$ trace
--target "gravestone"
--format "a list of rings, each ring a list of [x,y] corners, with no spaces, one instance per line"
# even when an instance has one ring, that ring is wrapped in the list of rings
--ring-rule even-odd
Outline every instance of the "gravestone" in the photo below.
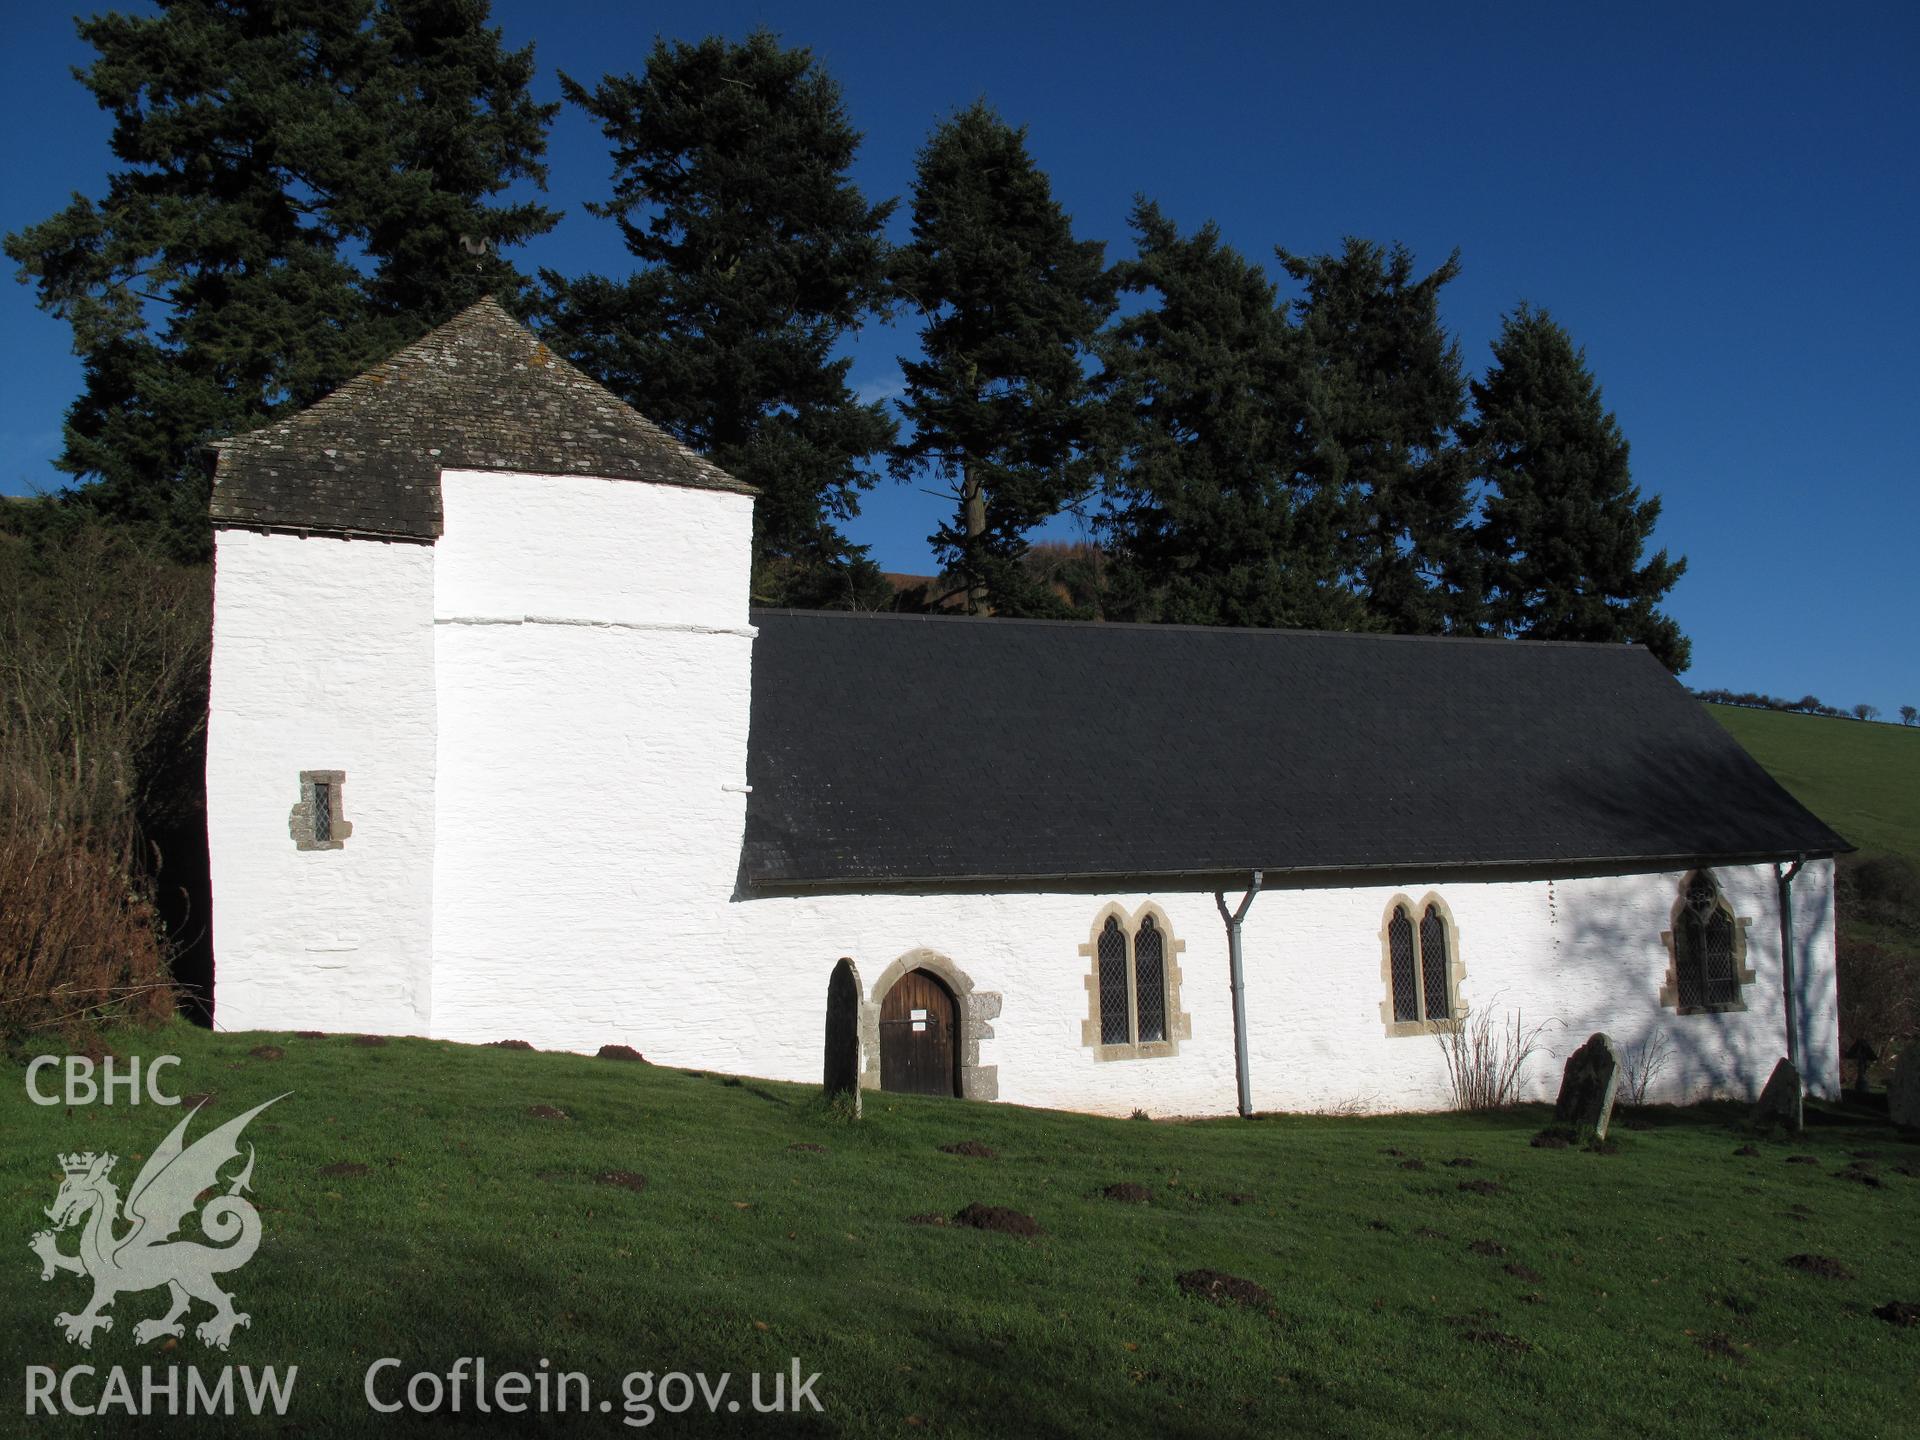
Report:
[[[1782,1058],[1776,1065],[1755,1106],[1752,1119],[1756,1125],[1784,1124],[1796,1132],[1803,1128],[1803,1084],[1798,1070],[1789,1060]]]
[[[1879,1058],[1878,1053],[1868,1041],[1863,1038],[1855,1041],[1844,1057],[1856,1066],[1853,1093],[1857,1096],[1866,1096],[1869,1092],[1868,1070]]]
[[[1899,1056],[1888,1092],[1889,1115],[1894,1124],[1905,1129],[1920,1130],[1920,1041],[1909,1041]]]
[[[837,961],[830,979],[826,1013],[823,1085],[825,1096],[829,1101],[844,1097],[857,1118],[860,1113],[860,1012],[862,991],[856,967],[849,957]]]
[[[1591,1132],[1596,1138],[1604,1139],[1609,1125],[1620,1072],[1620,1063],[1612,1042],[1605,1033],[1596,1033],[1567,1059],[1555,1108],[1555,1122]]]

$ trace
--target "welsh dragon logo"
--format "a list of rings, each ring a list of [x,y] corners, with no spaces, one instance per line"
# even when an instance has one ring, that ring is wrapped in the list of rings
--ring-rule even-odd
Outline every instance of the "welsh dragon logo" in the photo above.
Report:
[[[29,1245],[43,1262],[43,1282],[62,1270],[91,1277],[94,1287],[90,1303],[80,1313],[60,1313],[54,1320],[68,1341],[90,1349],[95,1330],[111,1331],[114,1319],[103,1313],[119,1294],[167,1286],[171,1304],[163,1317],[140,1321],[133,1330],[137,1342],[184,1335],[183,1319],[195,1299],[214,1306],[215,1314],[195,1326],[198,1339],[225,1351],[235,1328],[250,1323],[215,1277],[246,1265],[258,1247],[262,1227],[256,1207],[242,1193],[249,1188],[255,1158],[249,1143],[245,1166],[198,1210],[200,1230],[212,1244],[172,1237],[199,1202],[220,1185],[219,1171],[240,1154],[240,1136],[246,1125],[282,1094],[185,1144],[185,1134],[199,1106],[187,1114],[141,1167],[123,1202],[110,1176],[118,1156],[90,1152],[60,1155],[64,1178],[53,1205],[44,1211],[54,1228],[36,1233]],[[81,1225],[78,1253],[68,1254],[57,1249],[57,1233]]]

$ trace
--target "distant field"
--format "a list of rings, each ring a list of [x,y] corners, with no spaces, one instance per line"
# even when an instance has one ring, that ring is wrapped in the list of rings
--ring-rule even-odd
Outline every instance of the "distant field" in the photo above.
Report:
[[[1920,729],[1839,719],[1716,705],[1707,706],[1716,719],[1794,796],[1862,850],[1900,853],[1920,864]]]

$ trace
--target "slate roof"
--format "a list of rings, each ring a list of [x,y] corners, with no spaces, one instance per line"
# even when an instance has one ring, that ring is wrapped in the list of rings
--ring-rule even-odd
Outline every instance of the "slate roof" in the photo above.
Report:
[[[1790,797],[1647,652],[1634,647],[1178,627],[760,611],[756,616],[743,880],[761,886],[1170,877],[1244,878],[1248,870],[1297,871],[1729,861],[1845,851],[1848,843]]]
[[[220,442],[211,511],[214,524],[433,540],[443,531],[439,474],[443,468],[511,471],[645,481],[750,492],[751,488],[695,454],[562,359],[488,297],[308,408],[256,430]]]

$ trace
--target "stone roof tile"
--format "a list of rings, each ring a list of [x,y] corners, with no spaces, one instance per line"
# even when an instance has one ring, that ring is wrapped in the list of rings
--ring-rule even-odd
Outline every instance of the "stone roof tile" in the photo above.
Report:
[[[219,455],[211,508],[214,524],[433,540],[443,531],[439,475],[443,469],[481,469],[642,481],[752,493],[752,488],[691,451],[558,356],[489,296],[305,410],[215,445]]]

